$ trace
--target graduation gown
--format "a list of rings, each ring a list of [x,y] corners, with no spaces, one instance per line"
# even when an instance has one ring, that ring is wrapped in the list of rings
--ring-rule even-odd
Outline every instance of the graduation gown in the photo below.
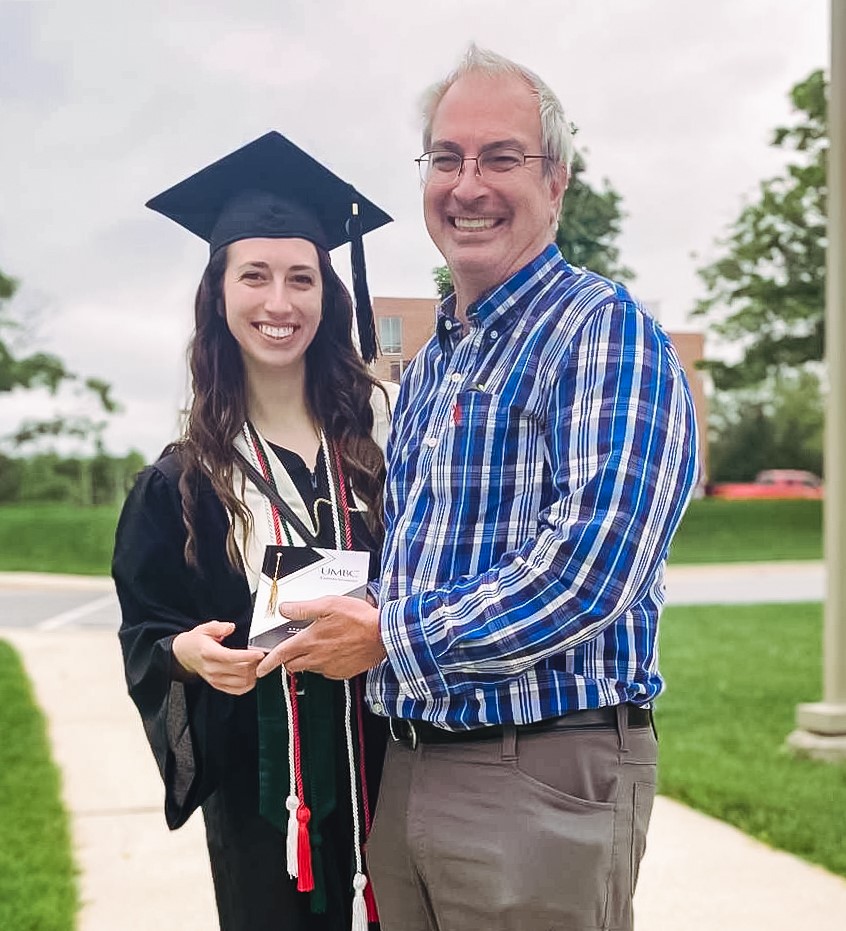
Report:
[[[257,689],[242,696],[230,696],[187,674],[172,656],[172,641],[177,634],[209,620],[233,621],[236,629],[224,645],[243,648],[247,642],[256,572],[250,565],[264,544],[255,540],[240,569],[233,568],[225,554],[229,518],[207,479],[201,479],[195,518],[198,567],[187,566],[183,553],[185,538],[178,485],[181,469],[178,453],[170,453],[141,473],[128,497],[117,528],[113,572],[122,611],[120,638],[130,696],[137,705],[165,787],[165,816],[170,829],[179,828],[198,807],[202,806],[222,931],[332,931],[349,928],[353,846],[348,766],[343,734],[343,685],[313,674],[298,676],[301,733],[308,804],[312,807],[311,835],[317,892],[298,893],[286,870],[284,822],[287,770],[262,766],[261,777],[277,802],[276,827],[259,813],[259,741],[257,691],[263,691],[263,740],[274,742],[284,764],[287,752],[287,729],[281,685],[276,674],[260,680]],[[313,478],[297,455],[277,449],[273,466],[283,498],[302,512],[309,498],[326,496],[326,488],[309,489]],[[386,736],[384,721],[364,712],[368,788],[373,809]],[[350,513],[355,548],[371,550],[371,576],[379,570],[373,541],[359,512]],[[316,535],[323,546],[335,546],[330,520],[324,515]],[[248,496],[259,494],[248,485]]]

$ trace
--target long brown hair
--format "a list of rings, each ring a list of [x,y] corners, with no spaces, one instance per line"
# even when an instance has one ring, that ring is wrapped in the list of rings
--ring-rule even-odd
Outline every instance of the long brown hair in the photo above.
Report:
[[[194,393],[181,440],[173,446],[181,453],[183,469],[179,485],[182,498],[183,521],[187,531],[185,554],[188,563],[197,566],[195,516],[201,475],[207,477],[229,515],[239,518],[245,528],[252,528],[252,517],[243,500],[243,482],[238,495],[233,484],[234,442],[247,417],[245,373],[240,348],[226,324],[223,283],[227,259],[226,247],[214,252],[200,282],[195,301],[195,331],[187,351]],[[374,538],[380,543],[384,534],[382,510],[385,467],[382,452],[372,436],[374,418],[370,399],[374,388],[385,391],[370,373],[352,343],[353,306],[349,293],[337,275],[326,252],[316,246],[323,289],[321,322],[306,354],[306,400],[312,415],[339,452],[345,476],[368,509],[364,517]],[[227,555],[233,567],[240,565],[232,522],[227,538]]]

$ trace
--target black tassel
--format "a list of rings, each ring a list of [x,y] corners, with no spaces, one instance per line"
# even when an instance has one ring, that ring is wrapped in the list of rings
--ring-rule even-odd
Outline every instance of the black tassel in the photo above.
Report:
[[[351,216],[347,224],[351,247],[351,266],[357,326],[362,357],[368,363],[373,362],[377,355],[377,344],[375,322],[366,277],[366,269],[362,239],[361,224],[357,203],[353,203]]]

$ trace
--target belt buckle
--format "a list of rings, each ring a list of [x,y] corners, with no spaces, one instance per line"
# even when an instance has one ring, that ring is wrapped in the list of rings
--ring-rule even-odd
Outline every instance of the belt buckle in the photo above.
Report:
[[[412,721],[408,719],[399,719],[389,718],[389,731],[391,739],[395,742],[407,742],[411,750],[416,750],[419,741],[417,731]],[[407,735],[398,735],[395,730],[395,722],[407,727]]]

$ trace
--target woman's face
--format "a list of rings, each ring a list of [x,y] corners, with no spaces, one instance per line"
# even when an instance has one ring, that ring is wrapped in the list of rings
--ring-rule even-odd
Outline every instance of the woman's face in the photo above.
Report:
[[[227,326],[240,347],[247,373],[290,367],[304,367],[306,350],[313,340],[321,320],[322,298],[322,283],[316,247],[305,239],[278,239],[257,238],[238,241],[228,246],[223,286]]]

